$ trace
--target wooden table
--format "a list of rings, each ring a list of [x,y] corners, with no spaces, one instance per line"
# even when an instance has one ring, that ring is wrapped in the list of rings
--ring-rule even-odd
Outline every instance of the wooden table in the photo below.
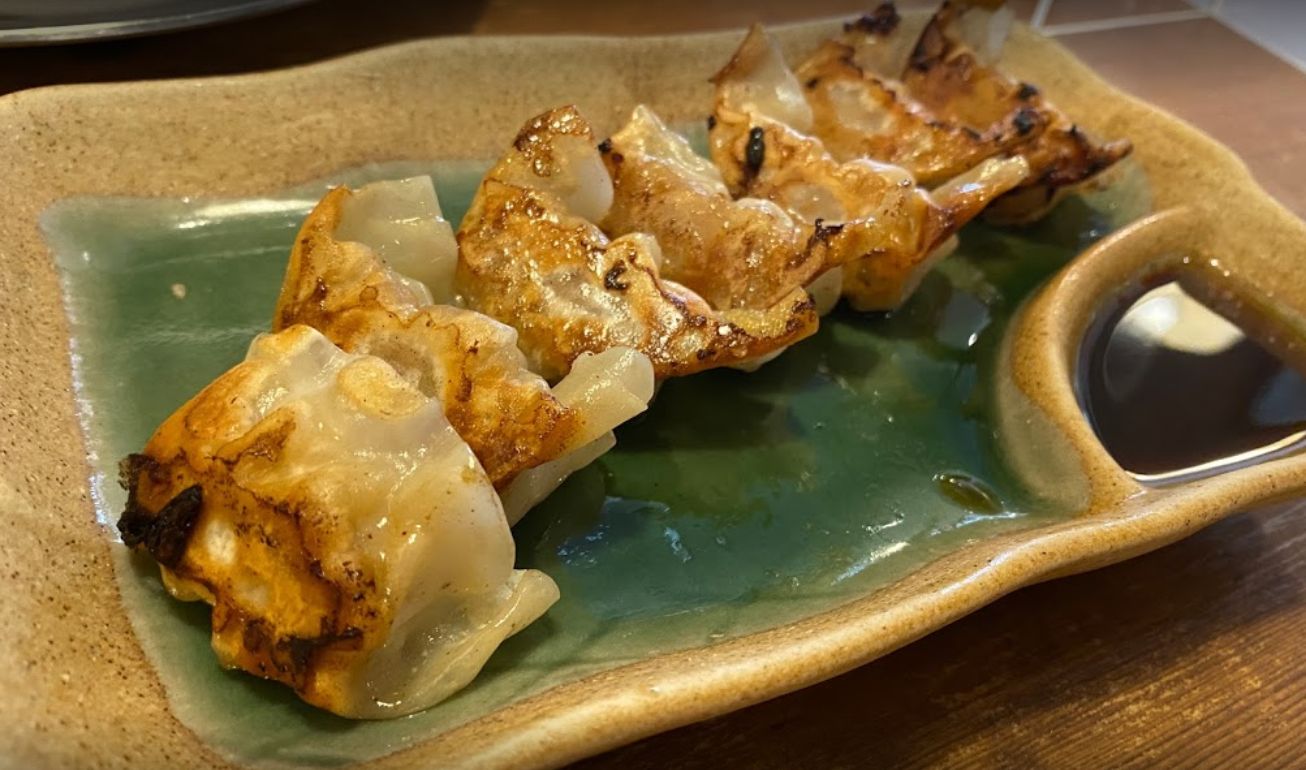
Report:
[[[585,768],[747,767],[1277,767],[1306,766],[1306,554],[1306,505],[1292,504],[1232,517],[1180,543],[1115,567],[1022,590],[886,658],[814,687],[742,711],[652,738],[582,763]],[[440,34],[589,32],[623,34],[671,32],[856,13],[868,3],[845,0],[773,1],[730,4],[720,0],[670,0],[659,6],[620,0],[593,7],[579,0],[465,2],[450,10],[424,0],[400,0],[361,7],[355,0],[329,0],[222,27],[151,38],[48,49],[0,50],[0,93],[45,84],[245,72],[305,62],[409,38]],[[1267,189],[1300,215],[1306,208],[1306,76],[1215,21],[1194,16],[1180,0],[1055,1],[1038,13],[1069,47],[1117,84],[1191,121],[1241,153]],[[1149,12],[1168,22],[1093,32],[1100,19]],[[1030,0],[1013,4],[1028,19],[1036,5]]]

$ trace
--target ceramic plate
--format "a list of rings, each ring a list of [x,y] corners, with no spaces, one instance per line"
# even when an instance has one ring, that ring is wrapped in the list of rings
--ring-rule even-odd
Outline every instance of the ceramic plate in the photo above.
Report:
[[[888,317],[836,313],[816,335],[752,376],[725,370],[667,383],[650,412],[619,431],[619,448],[570,480],[516,529],[519,565],[544,569],[564,594],[547,616],[501,647],[471,687],[434,709],[392,722],[348,722],[305,706],[280,687],[218,669],[209,648],[206,609],[165,599],[154,570],[116,543],[112,523],[122,503],[114,468],[175,406],[240,357],[252,336],[267,327],[288,248],[300,220],[328,183],[432,172],[451,217],[465,209],[478,175],[531,114],[574,101],[605,131],[619,125],[633,105],[646,102],[700,141],[711,94],[705,78],[730,56],[741,32],[647,39],[453,38],[410,43],[295,70],[232,78],[42,89],[0,99],[0,135],[7,137],[5,186],[0,187],[0,347],[0,509],[8,526],[1,542],[0,613],[12,619],[0,669],[4,755],[32,764],[330,766],[359,761],[370,767],[551,766],[814,683],[877,657],[1025,584],[1118,561],[1175,540],[1243,506],[1296,491],[1306,478],[1306,460],[1292,455],[1165,487],[1145,487],[1110,459],[1083,416],[1073,378],[1083,333],[1123,286],[1173,277],[1287,357],[1300,361],[1306,287],[1289,263],[1306,248],[1306,227],[1262,193],[1231,153],[1174,118],[1112,90],[1055,44],[1018,27],[1002,62],[1103,137],[1131,137],[1137,152],[1101,186],[1064,201],[1046,221],[1023,231],[969,226],[958,249],[903,310]],[[805,50],[836,27],[828,21],[777,30],[790,51]],[[980,480],[986,494],[944,494],[939,473]]]

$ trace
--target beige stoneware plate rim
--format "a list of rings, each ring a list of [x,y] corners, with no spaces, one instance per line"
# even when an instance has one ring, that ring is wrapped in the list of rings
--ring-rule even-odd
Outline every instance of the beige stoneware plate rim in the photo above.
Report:
[[[12,631],[0,657],[0,757],[68,766],[228,765],[171,714],[163,688],[133,635],[113,579],[110,534],[96,522],[88,485],[89,466],[75,411],[59,280],[36,220],[49,203],[73,195],[246,195],[280,188],[374,161],[490,156],[521,119],[581,88],[580,104],[605,131],[635,102],[647,102],[674,120],[700,119],[710,104],[705,78],[740,38],[734,31],[659,38],[448,38],[410,42],[290,70],[225,78],[46,88],[0,98],[6,184],[0,190],[0,400],[0,511],[9,534],[0,543],[0,616],[28,619]],[[1306,284],[1292,275],[1292,257],[1306,255],[1306,226],[1261,190],[1233,153],[1181,121],[1111,88],[1055,43],[1017,26],[1004,54],[1004,67],[1039,86],[1093,132],[1134,139],[1160,214],[1110,237],[1071,264],[1022,311],[1004,345],[998,413],[1017,465],[1052,451],[1067,458],[1066,479],[1087,478],[1089,483],[1045,490],[1079,501],[1088,513],[1073,520],[977,543],[929,565],[884,590],[806,620],[694,650],[660,656],[557,687],[365,765],[369,767],[553,767],[652,734],[802,688],[874,659],[1025,585],[1110,564],[1167,544],[1242,508],[1291,494],[1306,484],[1306,456],[1291,456],[1174,488],[1145,492],[1109,458],[1082,417],[1069,379],[1080,338],[1102,301],[1127,280],[1160,269],[1180,272],[1230,312],[1257,307],[1249,322],[1291,359],[1302,357],[1296,341],[1306,338]],[[778,29],[787,48],[799,51],[833,28],[825,20]],[[440,97],[449,88],[498,94],[510,107]],[[433,92],[413,100],[417,82]]]

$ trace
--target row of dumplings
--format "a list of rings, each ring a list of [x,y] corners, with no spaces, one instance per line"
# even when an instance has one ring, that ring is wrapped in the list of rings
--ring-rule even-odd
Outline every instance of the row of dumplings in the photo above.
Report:
[[[271,330],[254,341],[246,358],[181,407],[121,469],[129,500],[118,524],[125,543],[151,553],[174,597],[212,604],[212,644],[221,664],[285,683],[309,703],[349,717],[386,718],[426,708],[468,684],[501,641],[540,616],[559,596],[553,580],[536,570],[517,570],[510,526],[568,476],[614,446],[613,429],[647,407],[659,380],[722,366],[754,368],[810,334],[841,296],[857,309],[887,310],[903,303],[961,226],[985,209],[1007,221],[1036,218],[1064,192],[1128,153],[1128,143],[1096,144],[1037,93],[990,67],[968,38],[991,39],[1004,14],[948,2],[909,46],[891,4],[851,24],[792,71],[764,31],[755,27],[717,77],[707,161],[648,109],[639,106],[625,127],[600,143],[575,107],[556,108],[529,121],[482,181],[455,237],[428,178],[330,190],[306,219],[293,247]]]

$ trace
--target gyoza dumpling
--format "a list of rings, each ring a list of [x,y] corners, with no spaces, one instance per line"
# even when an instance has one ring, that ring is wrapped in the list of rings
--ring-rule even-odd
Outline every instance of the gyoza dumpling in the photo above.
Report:
[[[565,379],[554,389],[527,368],[513,329],[480,313],[447,305],[431,305],[432,299],[452,301],[457,248],[451,228],[442,218],[430,178],[375,183],[354,191],[341,187],[330,191],[307,217],[295,242],[275,314],[274,331],[301,323],[317,328],[346,351],[382,357],[424,394],[439,399],[451,424],[470,445],[495,486],[503,491],[512,523],[574,470],[612,447],[611,429],[644,410],[653,393],[652,367],[644,356],[627,348],[613,348],[579,358]]]
[[[1086,135],[1070,118],[1044,99],[1035,86],[1012,79],[992,65],[1012,22],[1012,12],[991,2],[956,2],[945,2],[923,30],[904,69],[893,76],[901,78],[900,95],[913,100],[948,125],[981,137],[1000,135],[1018,141],[1004,145],[1004,151],[1022,156],[1030,163],[1030,179],[989,208],[988,217],[1004,221],[1028,221],[1042,215],[1072,186],[1091,178],[1129,154],[1133,146],[1125,139],[1100,144]],[[850,47],[873,46],[885,31],[853,26],[843,38]]]
[[[212,604],[212,645],[222,665],[288,684],[307,702],[345,716],[367,718],[398,716],[428,707],[468,684],[502,640],[539,617],[559,596],[555,584],[539,571],[514,569],[515,547],[497,493],[472,452],[447,420],[439,400],[423,394],[379,358],[347,354],[310,327],[296,326],[255,340],[245,361],[222,375],[163,422],[141,453],[123,461],[123,482],[130,494],[118,526],[127,545],[146,549],[161,565],[164,583],[176,598]]]
[[[627,125],[600,146],[614,185],[614,203],[600,225],[612,236],[643,232],[654,235],[661,250],[660,274],[691,289],[717,309],[766,308],[785,298],[829,268],[860,255],[850,242],[851,231],[829,233],[792,216],[772,201],[750,197],[733,201],[718,171],[709,161],[696,155],[684,139],[668,129],[650,109],[639,105]]]
[[[1020,143],[1030,133],[1042,125],[1014,116],[979,131],[940,119],[931,110],[903,93],[902,85],[880,77],[858,65],[860,43],[874,39],[886,27],[851,24],[842,39],[827,41],[796,68],[796,77],[811,113],[809,126],[790,124],[819,138],[831,154],[839,160],[869,158],[900,166],[908,170],[919,184],[931,187],[971,170],[982,161],[1001,154]]]
[[[733,194],[771,199],[796,216],[813,223],[823,239],[834,244],[846,238],[845,250],[862,258],[847,263],[839,273],[827,273],[813,289],[820,306],[828,307],[841,291],[858,310],[889,310],[904,302],[928,270],[947,251],[943,248],[951,236],[995,198],[1025,180],[1028,168],[1021,158],[989,159],[930,193],[916,184],[909,170],[863,157],[840,163],[827,152],[820,140],[799,130],[812,120],[797,80],[785,65],[778,49],[759,27],[754,27],[727,67],[716,76],[717,94],[713,123],[709,133],[712,156]]]
[[[657,377],[682,375],[713,367],[746,363],[781,349],[814,332],[818,320],[806,292],[796,288],[773,304],[759,309],[714,310],[700,295],[659,275],[660,249],[655,237],[635,232],[610,241],[594,222],[602,220],[612,203],[613,189],[590,128],[573,106],[548,111],[527,123],[505,155],[483,180],[459,231],[458,289],[468,306],[513,326],[534,369],[550,379],[565,373],[580,355],[622,345],[648,355]]]
[[[873,13],[845,26],[842,36],[826,42],[796,69],[813,116],[811,130],[837,159],[868,157],[905,166],[921,184],[932,187],[995,155],[1021,155],[1030,164],[1029,179],[987,208],[989,218],[1005,221],[1028,221],[1046,212],[1066,189],[1108,168],[1131,150],[1127,141],[1098,144],[1091,140],[1064,115],[1042,99],[1034,86],[1012,80],[992,66],[1013,18],[1009,11],[986,2],[946,2],[909,48],[892,3],[884,3]]]
[[[805,90],[812,112],[811,134],[817,136],[837,159],[869,158],[904,167],[920,185],[933,186],[964,173],[986,159],[997,156],[1014,147],[1032,130],[1034,124],[1013,121],[1011,126],[999,125],[981,133],[937,118],[922,105],[900,95],[884,81],[861,70],[856,64],[851,47],[837,41],[828,41],[800,65],[796,73]]]

